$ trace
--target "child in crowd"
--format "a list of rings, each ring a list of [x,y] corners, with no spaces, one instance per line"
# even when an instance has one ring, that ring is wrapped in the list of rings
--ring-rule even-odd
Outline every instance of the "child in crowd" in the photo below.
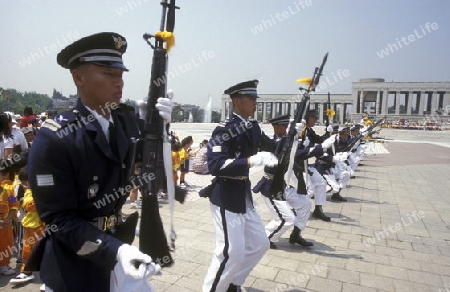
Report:
[[[190,153],[192,149],[191,150],[192,143],[193,145],[193,140],[192,136],[186,136],[181,142],[180,161],[181,159],[180,166],[180,173],[181,171],[180,178],[180,187],[182,184],[185,188],[189,186],[185,180],[185,176],[189,171],[189,164],[190,160],[189,159],[191,154]]]
[[[207,161],[207,154],[208,140],[203,140],[198,151],[196,152],[195,157],[193,160],[192,167],[194,173],[199,174],[207,174],[209,173]]]
[[[30,189],[28,183],[28,175],[27,168],[25,167],[20,170],[18,177],[24,190],[24,194],[22,208],[24,210],[25,214],[22,220],[22,225],[24,229],[22,256],[23,263],[21,267],[21,273],[14,278],[10,280],[10,284],[15,285],[28,283],[35,278],[31,271],[25,271],[24,267],[30,255],[33,248],[36,244],[38,240],[45,232],[45,225],[40,219],[37,213],[35,203]]]
[[[13,275],[17,272],[9,266],[12,256],[15,251],[17,254],[17,249],[14,245],[12,222],[17,215],[17,211],[19,207],[19,203],[13,194],[13,183],[9,178],[10,172],[8,168],[9,162],[2,158],[0,161],[1,168],[0,166],[0,240],[0,250],[1,254],[0,259],[0,275],[4,275],[9,276]]]
[[[137,200],[138,192],[140,186],[139,184],[139,180],[141,177],[142,166],[142,162],[138,162],[135,164],[134,175],[131,176],[130,180],[132,184],[133,188],[130,192],[130,198],[131,208],[134,209],[139,209],[141,208],[141,204],[139,200]]]
[[[178,170],[180,169],[181,161],[180,156],[181,144],[177,141],[175,141],[172,145],[172,154],[173,170],[173,174],[174,184],[177,185],[178,177]]]

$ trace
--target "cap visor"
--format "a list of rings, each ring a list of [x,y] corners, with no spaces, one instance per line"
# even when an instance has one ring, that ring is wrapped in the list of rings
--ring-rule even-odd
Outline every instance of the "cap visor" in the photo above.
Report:
[[[88,63],[94,64],[99,66],[115,68],[120,69],[124,71],[130,71],[122,64],[124,63],[116,62],[107,62],[109,63],[101,62],[90,62]]]

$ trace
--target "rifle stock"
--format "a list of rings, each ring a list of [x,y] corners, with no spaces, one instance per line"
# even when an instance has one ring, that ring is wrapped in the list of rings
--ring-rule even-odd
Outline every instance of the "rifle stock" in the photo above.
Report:
[[[158,97],[166,97],[167,91],[166,83],[167,79],[167,50],[163,47],[164,40],[158,37],[144,33],[144,39],[149,43],[153,50],[150,84],[147,102],[147,112],[144,119],[143,144],[140,148],[142,160],[142,172],[147,175],[152,174],[154,180],[147,180],[141,188],[142,202],[139,242],[139,249],[143,252],[150,255],[152,259],[163,267],[170,266],[174,263],[171,255],[161,218],[159,212],[159,207],[157,194],[164,189],[167,183],[173,184],[173,180],[169,180],[166,175],[163,150],[164,139],[168,130],[168,126],[164,128],[164,122],[156,106]],[[175,17],[175,0],[168,1],[164,0],[161,2],[162,8],[162,14],[160,31],[166,31],[173,32]],[[152,45],[149,41],[154,36],[156,45]]]
[[[300,90],[304,90],[302,100],[298,103],[296,113],[294,119],[290,122],[289,131],[287,134],[286,139],[281,149],[276,149],[275,155],[279,158],[278,162],[271,186],[270,192],[273,196],[278,197],[284,193],[284,176],[289,166],[289,162],[291,151],[295,151],[297,149],[291,149],[295,139],[298,139],[297,136],[296,124],[301,122],[304,117],[309,104],[310,96],[310,92],[315,90],[316,87],[322,74],[323,69],[328,57],[328,53],[325,54],[320,69],[316,67],[311,81],[309,85],[308,89],[299,88]]]

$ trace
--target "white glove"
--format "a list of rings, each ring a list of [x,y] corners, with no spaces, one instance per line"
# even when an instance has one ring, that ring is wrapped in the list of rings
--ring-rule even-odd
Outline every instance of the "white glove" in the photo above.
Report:
[[[336,135],[332,135],[323,142],[321,143],[322,147],[324,150],[329,148],[335,143]]]
[[[164,122],[169,123],[171,122],[171,116],[173,105],[173,103],[171,99],[170,98],[166,98],[160,97],[159,99],[158,97],[157,103],[155,106],[159,111],[160,116],[164,119]]]
[[[305,136],[305,138],[303,142],[303,145],[305,148],[309,146],[310,145],[310,141],[308,137],[309,136]]]
[[[303,123],[297,123],[296,122],[295,127],[297,134],[301,133],[302,129],[303,129],[304,125]],[[286,130],[286,133],[289,133],[290,127],[291,125],[291,121],[292,123],[293,119],[291,119],[289,124]]]
[[[160,266],[152,262],[152,258],[150,256],[140,252],[138,248],[134,246],[128,244],[124,244],[119,247],[116,258],[118,262],[116,265],[120,265],[124,272],[126,276],[129,276],[135,279],[141,279],[148,278],[153,275],[157,274],[160,270]],[[138,266],[138,268],[135,267]]]
[[[295,128],[297,132],[297,133],[301,133],[302,129],[303,131],[304,125],[303,123],[296,123]]]
[[[334,126],[330,125],[326,128],[326,130],[328,133],[332,133],[333,131],[333,127]]]
[[[368,135],[368,132],[366,131],[367,132],[363,132],[362,135],[365,139]]]
[[[256,166],[259,165],[274,166],[278,164],[278,160],[276,156],[272,153],[268,152],[258,152],[258,153],[248,158],[248,162],[250,167]]]
[[[346,160],[347,160],[348,154],[348,153],[344,152],[346,153],[341,152],[343,153],[339,153],[334,156],[333,157],[333,162],[342,162]]]

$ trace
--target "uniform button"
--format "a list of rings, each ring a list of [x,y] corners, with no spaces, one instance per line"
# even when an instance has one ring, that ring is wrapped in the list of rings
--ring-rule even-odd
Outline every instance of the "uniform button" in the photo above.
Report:
[[[122,163],[122,168],[126,168],[126,164],[124,163]]]

